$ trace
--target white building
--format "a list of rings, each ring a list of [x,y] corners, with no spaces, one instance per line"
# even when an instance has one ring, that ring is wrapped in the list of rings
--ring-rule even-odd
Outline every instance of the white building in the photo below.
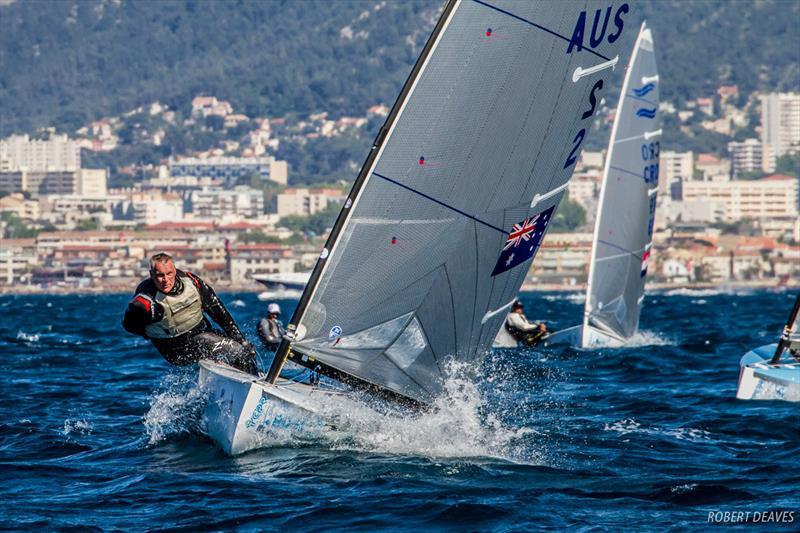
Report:
[[[596,170],[595,171],[575,173],[570,182],[568,187],[569,195],[569,199],[578,203],[588,211],[596,206],[596,201],[599,195],[602,173]]]
[[[728,150],[731,163],[733,178],[744,172],[763,171],[770,172],[769,165],[765,168],[764,145],[757,139],[751,138],[741,142],[732,142],[728,143]]]
[[[291,215],[307,216],[325,210],[329,203],[333,202],[340,203],[344,200],[345,196],[341,190],[337,189],[319,189],[297,188],[290,188],[277,195],[277,213],[280,218]]]
[[[40,217],[40,209],[39,202],[26,199],[22,193],[12,193],[7,196],[0,198],[0,213],[7,212],[12,213],[22,220],[38,220]]]
[[[269,181],[285,185],[288,178],[288,169],[287,162],[278,160],[271,156],[249,157],[231,157],[220,156],[204,158],[185,158],[169,159],[169,173],[172,178],[178,178],[189,177],[219,179],[223,180],[226,185],[234,185],[240,180],[247,180],[256,174],[262,181]]]
[[[17,135],[0,140],[0,171],[13,171],[50,172],[77,171],[80,167],[80,148],[76,140],[71,140],[65,135],[52,135],[48,140],[31,140],[28,135]]]
[[[81,196],[99,198],[105,197],[107,194],[108,173],[106,169],[80,169],[77,176],[77,181],[76,194]]]
[[[758,180],[735,180],[727,182],[691,181],[683,183],[683,200],[687,202],[721,203],[725,208],[724,221],[739,221],[746,218],[753,219],[798,217],[798,178],[784,175],[774,175]]]
[[[241,284],[250,281],[252,282],[254,277],[270,274],[295,272],[295,268],[298,262],[291,249],[279,244],[238,244],[231,247],[229,260],[230,268],[230,276],[233,283]]]
[[[230,190],[219,189],[205,187],[201,190],[191,192],[188,198],[189,209],[194,219],[220,221],[225,218],[235,217],[242,218],[257,218],[264,213],[264,200],[262,191],[246,186],[237,186]]]
[[[12,285],[29,281],[28,273],[37,262],[36,249],[36,243],[35,239],[0,239],[0,286],[5,285]]]
[[[761,96],[762,126],[762,142],[771,147],[770,157],[777,158],[800,148],[800,93],[770,93]]]
[[[687,181],[692,179],[694,171],[694,155],[692,151],[684,152],[662,151],[659,160],[659,195],[668,195],[671,187],[673,183]]]

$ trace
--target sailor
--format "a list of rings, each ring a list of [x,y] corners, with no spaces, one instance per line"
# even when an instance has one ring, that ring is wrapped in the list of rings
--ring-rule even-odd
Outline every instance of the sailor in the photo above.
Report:
[[[527,346],[534,346],[546,338],[550,333],[544,323],[539,323],[531,322],[525,317],[523,304],[518,300],[513,304],[511,312],[508,315],[495,341],[495,346],[514,347],[520,344]]]
[[[140,283],[126,310],[122,324],[128,332],[149,339],[167,361],[175,365],[188,365],[204,359],[227,363],[245,372],[257,374],[255,348],[246,340],[232,317],[212,288],[195,274],[176,269],[172,257],[165,253],[159,253],[150,258],[150,277]],[[222,332],[215,330],[206,314],[221,328]]]
[[[257,333],[266,349],[270,351],[277,351],[282,338],[285,333],[285,330],[279,318],[281,310],[277,303],[273,302],[268,305],[267,316],[260,321],[257,327]]]

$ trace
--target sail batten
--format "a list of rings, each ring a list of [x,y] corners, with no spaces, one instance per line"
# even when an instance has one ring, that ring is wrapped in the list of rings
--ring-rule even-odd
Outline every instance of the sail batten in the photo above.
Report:
[[[594,341],[589,328],[594,328],[616,340],[624,341],[637,332],[652,239],[658,180],[658,159],[660,151],[660,118],[658,114],[659,84],[651,30],[643,23],[636,41],[623,84],[609,143],[598,206],[581,338],[581,344],[585,347]]]
[[[597,64],[596,54],[615,58],[620,44],[606,39],[591,48],[566,49],[584,10],[620,9],[621,3],[578,2],[450,1],[366,162],[332,234],[291,323],[298,334],[281,349],[306,366],[318,365],[420,402],[429,402],[440,392],[449,361],[472,363],[484,357],[505,315],[496,311],[514,298],[545,233],[550,216],[562,198],[573,169],[571,158],[579,151],[590,121],[584,118],[593,86],[612,73],[611,69],[592,72],[574,83],[570,77],[577,67],[588,68]]]

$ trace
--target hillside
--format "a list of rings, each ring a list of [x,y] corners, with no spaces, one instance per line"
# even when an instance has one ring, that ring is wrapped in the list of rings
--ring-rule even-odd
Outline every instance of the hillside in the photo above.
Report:
[[[237,108],[250,115],[279,116],[327,110],[333,114],[357,114],[376,102],[391,103],[432,27],[440,2],[432,0],[375,3],[351,0],[286,2],[280,1],[199,2],[110,0],[84,1],[66,0],[51,3],[17,1],[0,7],[0,73],[0,136],[53,124],[68,130],[105,115],[113,115],[158,99],[174,108],[184,106],[195,94],[208,93],[230,101]],[[663,74],[663,97],[676,103],[712,92],[720,83],[736,83],[745,95],[755,89],[796,89],[800,84],[800,2],[785,0],[688,2],[655,0],[642,3],[642,9],[655,31]]]
[[[192,1],[68,0],[47,3],[3,0],[0,5],[0,137],[13,133],[33,133],[38,128],[52,125],[68,133],[100,117],[115,116],[156,100],[187,117],[192,97],[206,93],[230,102],[237,111],[252,117],[302,117],[325,110],[332,117],[363,116],[367,108],[380,102],[391,105],[434,24],[442,3],[437,0],[405,0],[401,2],[340,0],[201,2]],[[662,78],[662,99],[678,105],[701,96],[713,96],[719,84],[738,84],[742,101],[753,91],[799,90],[800,79],[800,2],[785,0],[709,0],[705,1],[643,0],[639,12],[654,29]],[[277,156],[290,160],[293,183],[335,179],[359,164],[380,122],[375,121],[344,139],[316,141],[310,145],[283,144]],[[87,154],[92,163],[114,167],[183,152],[186,142],[164,145],[156,151],[134,144],[107,154]],[[696,137],[683,134],[670,116],[665,123],[664,145],[674,149],[724,150],[728,138],[710,133]],[[599,149],[606,143],[603,135],[594,135],[586,148]],[[615,105],[617,86],[603,91],[609,105]],[[625,36],[632,43],[635,31]],[[168,133],[167,140],[180,138]]]

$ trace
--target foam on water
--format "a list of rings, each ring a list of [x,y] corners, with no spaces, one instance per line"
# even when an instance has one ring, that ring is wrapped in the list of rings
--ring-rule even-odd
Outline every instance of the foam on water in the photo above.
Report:
[[[197,386],[196,379],[196,372],[184,371],[178,371],[165,375],[158,388],[150,397],[150,408],[143,418],[149,444],[154,445],[166,439],[194,431],[202,431],[202,411],[205,404],[205,398],[202,392]]]
[[[31,333],[27,333],[19,329],[15,339],[23,341],[27,343],[35,343],[39,342],[40,338],[40,334]]]
[[[63,435],[68,436],[72,434],[85,435],[92,434],[93,426],[90,422],[85,419],[68,419],[64,420]]]
[[[527,443],[536,432],[529,428],[511,428],[502,423],[499,414],[492,411],[467,365],[451,365],[448,378],[444,384],[444,392],[426,411],[412,415],[391,410],[373,409],[374,401],[364,400],[355,411],[351,403],[347,412],[338,411],[335,403],[326,407],[326,416],[336,420],[337,430],[327,435],[333,448],[382,453],[443,458],[468,457],[490,457],[519,462],[539,462],[542,458],[541,450],[531,450]]]
[[[639,331],[628,340],[625,346],[626,348],[630,348],[652,346],[670,346],[675,345],[674,341],[653,331],[648,331]]]
[[[584,303],[586,298],[585,292],[567,292],[569,293],[553,294],[547,294],[541,297],[544,299],[551,302],[556,301],[568,301],[576,303]]]
[[[673,428],[645,427],[639,422],[631,418],[617,421],[610,424],[604,424],[604,431],[610,431],[618,433],[621,435],[639,434],[666,437],[693,442],[712,442],[711,434],[704,430],[696,428],[677,427]]]

